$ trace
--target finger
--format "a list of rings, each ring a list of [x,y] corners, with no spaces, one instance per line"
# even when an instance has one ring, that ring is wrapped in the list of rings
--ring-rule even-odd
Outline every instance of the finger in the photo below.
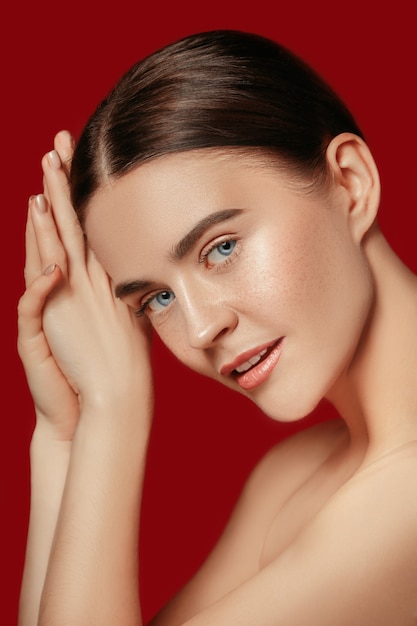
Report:
[[[21,353],[25,346],[42,332],[42,312],[47,298],[62,278],[62,273],[58,265],[54,264],[45,269],[44,273],[36,278],[20,299],[18,306],[19,353]]]
[[[110,291],[112,294],[112,290],[109,276],[105,271],[102,266],[97,259],[93,251],[90,247],[87,247],[86,254],[86,258],[88,273],[90,280],[93,284],[98,284],[99,281],[101,281],[103,285],[109,286]]]
[[[95,291],[100,290],[101,297],[107,299],[102,302],[106,301],[111,308],[115,305],[116,301],[112,284],[111,279],[97,259],[93,251],[88,247],[86,251],[86,257],[87,271],[90,283],[92,287]]]
[[[43,186],[43,192],[48,201],[49,204],[51,204],[49,190],[48,192],[47,182],[45,177],[44,175],[42,180]]]
[[[75,141],[71,134],[67,130],[62,130],[57,133],[54,139],[54,148],[57,152],[61,160],[62,166],[68,179],[70,170],[72,158],[75,146]]]
[[[69,271],[77,270],[80,266],[85,267],[85,249],[84,236],[77,217],[70,201],[69,192],[68,180],[62,166],[60,158],[56,150],[53,150],[43,157],[42,164],[45,180],[45,184],[59,236],[63,244],[67,254],[68,266]]]
[[[54,148],[58,153],[64,171],[69,181],[71,162],[75,146],[75,141],[71,134],[67,131],[64,130],[57,133],[54,139]],[[50,204],[50,197],[47,186],[45,176],[43,178],[43,191]]]
[[[25,235],[25,248],[26,254],[24,271],[24,275],[26,288],[40,275],[42,271],[38,247],[31,214],[30,206],[34,200],[34,196],[29,199],[28,213],[27,217]]]
[[[39,269],[37,276],[53,263],[58,263],[64,273],[67,274],[67,264],[66,253],[59,236],[53,216],[49,205],[44,195],[40,194],[31,198],[30,205],[31,220],[34,234],[36,239],[39,259]]]

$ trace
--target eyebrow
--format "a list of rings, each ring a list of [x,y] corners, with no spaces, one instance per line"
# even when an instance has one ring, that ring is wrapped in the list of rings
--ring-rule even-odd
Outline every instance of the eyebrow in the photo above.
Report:
[[[148,289],[152,285],[151,281],[143,280],[134,280],[120,283],[116,286],[114,291],[117,298],[123,298],[129,295]]]
[[[208,229],[214,225],[225,222],[235,217],[243,212],[243,209],[227,209],[212,213],[202,219],[173,247],[170,253],[170,258],[175,261],[183,259],[193,248],[200,238]],[[146,289],[153,285],[151,281],[139,279],[120,283],[115,288],[115,297],[122,298]]]
[[[202,235],[213,225],[227,221],[242,213],[243,209],[227,209],[225,210],[217,211],[203,218],[174,246],[170,255],[173,261],[178,261],[184,258],[193,248]]]

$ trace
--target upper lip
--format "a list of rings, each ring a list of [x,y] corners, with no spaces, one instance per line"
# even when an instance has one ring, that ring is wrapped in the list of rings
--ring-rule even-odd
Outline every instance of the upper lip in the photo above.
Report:
[[[228,375],[241,365],[264,350],[273,347],[280,339],[277,339],[248,350],[242,353],[231,362],[226,364],[221,367],[220,372],[221,375],[226,376]]]

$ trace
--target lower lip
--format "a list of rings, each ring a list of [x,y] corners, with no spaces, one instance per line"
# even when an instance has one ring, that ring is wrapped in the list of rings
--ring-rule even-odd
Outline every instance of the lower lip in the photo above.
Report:
[[[248,371],[239,375],[235,378],[240,387],[245,390],[250,390],[257,387],[267,380],[277,364],[281,356],[283,339],[280,339],[265,359],[262,360],[256,365]]]

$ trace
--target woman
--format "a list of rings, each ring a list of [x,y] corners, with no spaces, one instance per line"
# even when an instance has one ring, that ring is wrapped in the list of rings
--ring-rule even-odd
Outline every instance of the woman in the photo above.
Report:
[[[258,36],[230,31],[216,31],[188,37],[150,56],[129,71],[93,115],[72,154],[72,140],[66,131],[57,134],[54,149],[43,158],[45,192],[30,199],[27,233],[26,291],[19,304],[19,349],[35,404],[37,422],[31,447],[32,501],[26,563],[21,594],[21,624],[141,624],[137,543],[141,497],[153,403],[150,347],[153,330],[185,365],[247,396],[274,420],[293,422],[309,414],[323,397],[332,402],[341,417],[303,431],[272,448],[251,474],[221,539],[201,569],[153,621],[152,625],[291,624],[407,626],[417,621],[417,502],[413,480],[417,469],[417,350],[414,339],[417,312],[417,279],[392,251],[377,224],[380,190],[377,166],[357,124],[335,94],[302,62],[280,46]]]

